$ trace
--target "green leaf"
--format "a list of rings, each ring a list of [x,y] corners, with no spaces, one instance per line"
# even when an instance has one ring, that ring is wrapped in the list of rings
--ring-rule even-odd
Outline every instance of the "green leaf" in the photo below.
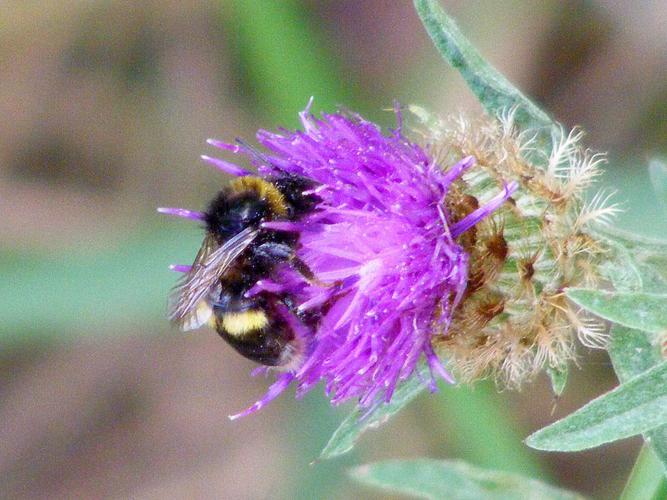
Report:
[[[548,368],[547,373],[549,377],[553,391],[556,396],[561,396],[564,391],[567,381],[569,371],[567,365],[560,368]]]
[[[635,234],[610,226],[602,226],[598,225],[590,228],[592,235],[606,243],[612,251],[611,258],[616,267],[615,278],[613,268],[608,270],[605,274],[619,290],[635,289],[645,292],[664,293],[667,289],[667,241],[650,238]],[[636,273],[636,277],[632,278],[628,275]],[[628,282],[624,275],[630,279],[633,283]]]
[[[590,289],[570,288],[565,291],[567,297],[581,307],[607,320],[632,328],[657,334],[667,332],[667,295],[636,292],[612,292]]]
[[[642,273],[644,285],[644,291],[650,291],[662,293],[667,289],[667,252],[660,254],[644,254],[642,257],[642,264],[640,268],[640,273]]]
[[[363,433],[370,429],[376,428],[383,424],[409,403],[426,388],[423,380],[430,376],[427,367],[423,366],[411,378],[397,387],[389,403],[382,404],[373,410],[369,415],[357,407],[347,416],[336,430],[319,456],[319,460],[330,459],[344,454],[352,450]]]
[[[658,347],[651,344],[643,332],[618,325],[614,325],[611,332],[611,338],[608,350],[615,371],[620,381],[624,383],[662,362],[662,357]],[[663,465],[665,471],[667,474],[667,424],[645,433],[644,438],[650,444]]]
[[[511,109],[516,109],[515,119],[517,124],[525,128],[544,129],[544,140],[550,145],[552,130],[559,130],[551,118],[530,100],[484,59],[463,35],[452,19],[443,11],[437,0],[414,0],[415,8],[433,42],[443,58],[459,71],[472,91],[477,97],[485,109],[493,116]]]
[[[591,231],[595,236],[599,238],[616,242],[623,245],[627,249],[640,252],[644,250],[649,254],[664,254],[667,249],[667,240],[653,238],[633,233],[613,226],[597,224],[590,226]]]
[[[478,468],[462,461],[452,460],[437,460],[421,458],[417,459],[385,461],[356,467],[349,473],[353,478],[364,484],[390,491],[427,499],[471,500],[486,499],[500,499],[504,500],[534,498],[549,500],[566,500],[581,499],[585,497],[575,493],[557,488],[521,475]]]
[[[652,159],[649,164],[649,176],[659,203],[665,213],[667,213],[667,164],[659,159]]]
[[[609,343],[608,350],[613,366],[615,372],[621,383],[627,382],[638,375],[643,373],[662,362],[662,358],[658,347],[651,344],[646,334],[640,331],[619,325],[613,325],[611,332],[611,338]]]
[[[622,245],[614,241],[609,240],[605,243],[610,247],[610,258],[604,260],[600,265],[598,269],[602,277],[610,282],[616,291],[640,291],[644,288],[643,283],[642,274],[632,254]]]
[[[663,362],[658,365],[629,380],[613,390],[589,403],[574,413],[555,423],[538,431],[527,438],[526,444],[536,449],[552,451],[579,451],[646,432],[667,423],[667,362]]]

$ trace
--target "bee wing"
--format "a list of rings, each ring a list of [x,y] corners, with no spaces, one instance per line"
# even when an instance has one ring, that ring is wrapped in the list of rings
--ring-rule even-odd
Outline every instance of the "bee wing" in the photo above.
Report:
[[[205,300],[220,287],[219,280],[231,265],[252,242],[260,231],[256,229],[246,228],[219,247],[213,236],[207,235],[195,259],[191,270],[175,288],[170,298],[168,309],[168,318],[179,325],[182,330],[189,330],[197,328],[206,322],[212,314],[212,309]]]

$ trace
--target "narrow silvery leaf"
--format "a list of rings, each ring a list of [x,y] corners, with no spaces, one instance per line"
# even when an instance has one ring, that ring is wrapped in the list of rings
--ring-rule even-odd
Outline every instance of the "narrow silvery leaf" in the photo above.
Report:
[[[352,450],[363,433],[370,429],[376,428],[383,424],[427,388],[423,381],[428,375],[428,369],[423,365],[418,373],[397,387],[390,402],[381,404],[369,413],[365,410],[356,408],[347,416],[336,430],[319,456],[320,460],[333,458],[345,454]]]
[[[651,345],[645,333],[618,325],[615,325],[612,329],[611,339],[608,350],[616,374],[622,383],[660,363],[662,359],[659,347]],[[667,424],[645,433],[644,438],[652,447],[667,473]]]
[[[366,485],[389,491],[426,499],[473,500],[481,499],[516,500],[531,498],[549,500],[572,500],[585,498],[575,493],[554,487],[521,475],[498,471],[482,469],[458,460],[437,460],[420,458],[416,459],[386,461],[359,466],[352,470],[350,474],[355,479]]]
[[[610,248],[610,258],[601,263],[599,269],[602,277],[610,282],[613,286],[614,290],[629,292],[643,290],[643,280],[641,272],[631,252],[622,245],[610,239],[607,243]]]
[[[549,377],[553,391],[556,396],[561,396],[565,388],[567,381],[569,371],[567,365],[559,368],[548,368],[547,373]]]
[[[636,376],[659,364],[662,360],[659,347],[651,344],[646,334],[638,330],[632,329],[619,325],[614,325],[611,331],[611,338],[609,343],[608,350],[615,372],[621,383],[627,382]]]
[[[595,225],[590,228],[593,235],[606,243],[613,251],[609,256],[616,268],[616,273],[612,270],[603,272],[619,291],[636,290],[640,289],[644,292],[663,293],[667,290],[667,241],[643,236],[610,226]]]
[[[667,295],[636,292],[611,292],[599,290],[570,288],[566,290],[567,297],[581,307],[607,320],[632,328],[656,334],[667,332]]]
[[[444,59],[460,72],[470,88],[490,115],[496,115],[511,109],[516,109],[515,121],[524,128],[543,128],[548,136],[544,138],[550,143],[552,130],[557,130],[551,118],[531,101],[500,73],[485,60],[463,35],[452,19],[444,12],[437,0],[414,0],[415,8],[434,44]]]
[[[592,401],[574,413],[551,425],[538,431],[527,438],[526,443],[533,448],[550,451],[577,451],[647,432],[667,423],[667,362],[663,362],[658,365],[627,381],[615,389]]]
[[[649,173],[651,181],[659,203],[665,213],[667,213],[667,165],[662,160],[654,159],[649,163]]]

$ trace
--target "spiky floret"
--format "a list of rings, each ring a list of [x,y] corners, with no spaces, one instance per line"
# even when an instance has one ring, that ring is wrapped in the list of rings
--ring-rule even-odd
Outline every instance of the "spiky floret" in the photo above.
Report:
[[[529,132],[518,132],[513,123],[513,114],[508,112],[498,120],[483,118],[471,120],[461,115],[444,121],[433,118],[415,106],[412,111],[429,127],[423,135],[442,161],[461,155],[475,155],[478,167],[463,174],[448,201],[452,213],[465,213],[471,204],[481,203],[490,196],[497,179],[516,180],[520,186],[508,204],[477,225],[472,239],[469,235],[460,241],[470,256],[470,278],[462,305],[455,313],[449,330],[436,337],[437,350],[448,360],[453,371],[463,382],[491,376],[508,387],[516,387],[544,368],[562,369],[575,355],[575,338],[588,347],[603,347],[606,341],[604,325],[584,315],[565,299],[563,289],[570,286],[592,286],[600,280],[598,268],[606,253],[603,245],[586,232],[589,223],[607,223],[619,208],[609,203],[610,194],[599,192],[587,203],[582,196],[599,174],[604,157],[583,148],[579,143],[583,135],[577,128],[569,133],[562,131],[555,137],[551,155],[545,156],[535,144],[535,137]]]

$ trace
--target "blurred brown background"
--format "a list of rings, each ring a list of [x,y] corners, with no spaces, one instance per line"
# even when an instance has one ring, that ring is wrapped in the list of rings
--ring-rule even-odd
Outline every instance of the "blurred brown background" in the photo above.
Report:
[[[425,105],[439,113],[478,108],[459,76],[438,58],[408,1],[379,0],[345,1],[7,0],[0,5],[0,264],[2,271],[0,345],[0,494],[1,498],[367,498],[370,493],[345,478],[347,466],[376,459],[409,456],[462,457],[483,465],[502,467],[492,455],[471,448],[475,438],[461,432],[457,425],[479,396],[508,416],[505,429],[478,429],[485,436],[511,432],[519,439],[615,385],[606,356],[582,351],[581,370],[575,370],[564,397],[554,405],[544,379],[517,393],[487,394],[483,385],[468,399],[452,388],[421,398],[388,426],[368,436],[349,458],[310,466],[346,409],[330,409],[318,389],[298,403],[287,394],[260,414],[232,423],[225,417],[246,407],[262,394],[269,381],[248,378],[252,364],[238,357],[210,331],[179,335],[162,319],[166,294],[176,278],[165,269],[169,262],[187,263],[198,248],[198,228],[156,215],[155,206],[202,207],[224,180],[197,157],[211,152],[204,139],[252,138],[256,128],[296,125],[296,114],[313,94],[317,109],[333,110],[338,103],[357,109],[389,126],[391,100]],[[608,182],[628,201],[622,223],[649,234],[667,234],[667,227],[645,171],[648,159],[667,153],[667,3],[663,1],[442,1],[467,35],[492,63],[567,126],[583,125],[592,148],[611,151]],[[552,455],[523,450],[545,479],[599,498],[616,497],[630,469],[639,442],[632,440],[586,453]]]

